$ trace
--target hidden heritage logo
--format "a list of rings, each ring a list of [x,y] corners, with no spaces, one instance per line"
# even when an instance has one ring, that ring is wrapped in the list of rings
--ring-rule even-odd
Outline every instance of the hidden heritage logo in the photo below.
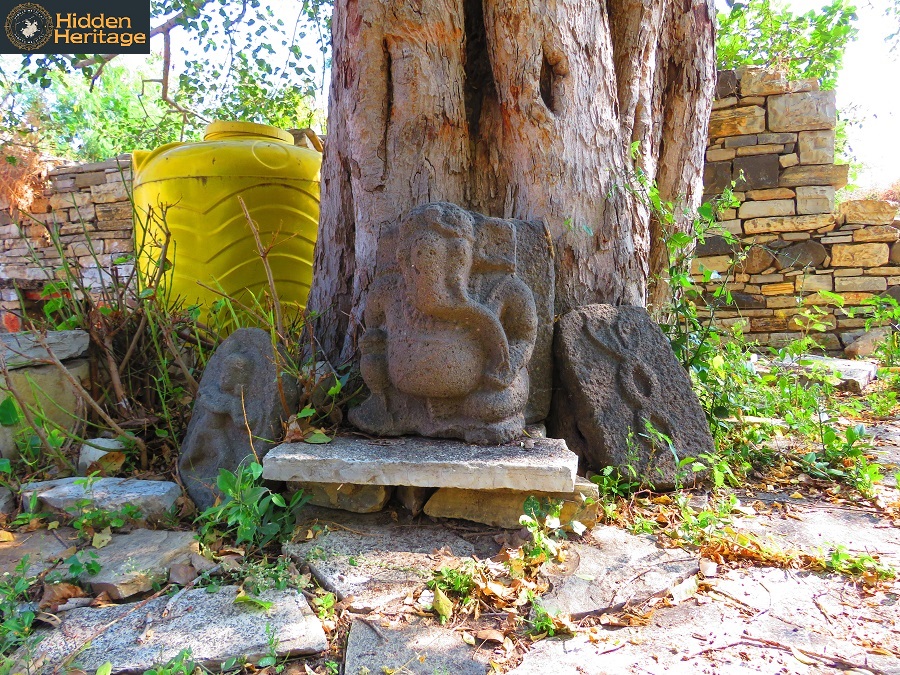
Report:
[[[126,53],[149,54],[150,12],[149,2],[139,10],[129,8],[123,10],[123,4],[113,0],[44,0],[39,3],[0,0],[0,18],[5,17],[5,31],[0,34],[0,53],[13,54],[59,54]]]

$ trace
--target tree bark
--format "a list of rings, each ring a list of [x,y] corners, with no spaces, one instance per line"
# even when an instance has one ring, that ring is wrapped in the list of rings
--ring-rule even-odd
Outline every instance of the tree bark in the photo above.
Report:
[[[548,0],[336,0],[332,26],[333,59],[327,142],[323,164],[321,218],[309,307],[318,313],[315,332],[326,356],[335,363],[354,358],[381,230],[417,205],[441,199],[493,216],[543,221],[556,252],[557,313],[591,302],[640,305],[665,298],[664,285],[658,283],[648,299],[649,283],[666,268],[660,225],[630,187],[636,165],[657,183],[662,198],[695,208],[699,199],[706,129],[715,78],[712,0]],[[691,220],[682,214],[674,226],[685,230]],[[635,160],[630,146],[637,141]]]

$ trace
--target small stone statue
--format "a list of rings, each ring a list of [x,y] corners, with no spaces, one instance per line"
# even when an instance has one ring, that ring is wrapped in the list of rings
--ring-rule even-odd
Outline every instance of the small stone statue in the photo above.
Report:
[[[279,382],[279,372],[271,339],[268,333],[259,328],[238,329],[222,343],[211,358],[204,372],[190,422],[181,449],[179,468],[183,483],[194,502],[201,510],[212,506],[220,494],[216,486],[219,468],[234,471],[243,460],[254,455],[260,459],[283,435],[283,423],[298,404],[297,382],[290,377],[282,375]]]
[[[372,394],[362,405],[350,411],[350,422],[367,433],[390,436],[408,434],[453,438],[484,444],[504,443],[522,434],[531,391],[528,368],[540,327],[545,330],[548,321],[539,314],[534,293],[517,269],[517,232],[534,237],[534,224],[482,216],[448,203],[433,203],[413,209],[379,239],[376,274],[365,311],[366,330],[360,342],[362,374]],[[552,288],[552,264],[544,264],[544,283]]]

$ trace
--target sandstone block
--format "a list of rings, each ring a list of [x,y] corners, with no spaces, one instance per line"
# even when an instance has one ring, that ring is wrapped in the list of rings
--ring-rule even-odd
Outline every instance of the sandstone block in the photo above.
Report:
[[[92,201],[96,204],[116,202],[128,200],[128,193],[123,182],[118,182],[114,183],[107,183],[92,186],[91,191]]]
[[[382,510],[389,500],[393,492],[393,487],[381,485],[369,485],[345,483],[318,483],[299,481],[290,483],[291,488],[302,489],[305,495],[309,497],[309,503],[313,505],[337,509],[357,513],[374,513]]]
[[[732,178],[736,184],[736,188],[750,190],[779,187],[779,161],[777,155],[762,155],[750,157],[740,157],[735,159],[732,164]]]
[[[482,523],[497,527],[516,529],[520,527],[519,518],[524,513],[523,506],[529,496],[563,502],[563,508],[560,520],[564,527],[574,519],[591,528],[598,520],[599,490],[597,485],[583,478],[577,478],[574,492],[558,493],[532,492],[513,490],[469,490],[454,488],[440,488],[425,505],[424,512],[432,517],[454,518]]]
[[[781,174],[779,185],[785,187],[812,186],[825,186],[830,185],[837,188],[847,185],[849,165],[835,165],[801,165],[788,167]]]
[[[808,215],[824,213],[830,213],[834,210],[835,188],[831,186],[797,186],[796,191],[797,214]]]
[[[839,293],[846,292],[858,292],[862,291],[869,292],[879,292],[887,289],[886,281],[884,277],[839,277],[834,279],[835,287],[835,292]]]
[[[732,171],[731,162],[707,162],[704,166],[704,178],[703,180],[704,190],[709,193],[716,194],[720,193],[730,185],[732,178]]]
[[[745,274],[758,274],[771,266],[775,259],[773,254],[761,245],[753,245],[744,250],[744,258],[736,265],[736,270]]]
[[[784,132],[827,129],[835,128],[837,113],[836,109],[835,92],[831,91],[816,91],[792,94],[784,94],[771,96],[767,101],[769,121],[769,130],[775,132]]]
[[[97,219],[101,221],[121,221],[126,220],[132,222],[133,210],[130,202],[119,202],[120,203],[97,204],[96,209]]]
[[[723,143],[725,148],[735,148],[748,146],[757,144],[757,134],[750,134],[748,135],[744,135],[726,138],[725,138]]]
[[[780,167],[785,168],[795,166],[799,163],[799,156],[795,153],[791,153],[789,154],[783,155],[778,158]]]
[[[740,84],[739,88],[742,96],[766,96],[791,92],[799,92],[812,91],[818,89],[818,81],[814,78],[809,78],[796,81],[789,80],[786,74],[780,71],[770,70],[756,66],[746,66],[739,69],[737,73]]]
[[[834,223],[834,219],[829,213],[821,215],[795,216],[751,219],[744,222],[744,231],[748,234],[754,234],[776,232],[811,231]]]
[[[783,282],[781,283],[769,284],[761,286],[761,293],[765,296],[783,295],[794,294],[795,284],[792,282]]]
[[[719,255],[717,256],[711,256],[700,258],[693,258],[691,264],[691,274],[701,274],[704,269],[722,273],[728,270],[732,261],[732,255]]]
[[[75,188],[83,188],[106,183],[106,175],[105,171],[94,171],[96,172],[84,173],[80,173],[75,176]]]
[[[832,259],[831,266],[836,267],[876,267],[887,264],[889,257],[889,246],[884,243],[869,243],[867,244],[835,244],[832,249]]]
[[[695,257],[700,258],[711,256],[733,256],[740,248],[740,244],[735,241],[730,242],[721,236],[707,236],[702,243],[698,243],[695,249]]]
[[[856,229],[853,233],[853,242],[886,242],[891,243],[900,239],[900,231],[891,225],[875,225]]]
[[[714,149],[706,151],[706,162],[712,162],[727,161],[733,159],[736,154],[736,150],[732,148],[724,148],[720,149]]]
[[[779,264],[783,268],[817,268],[822,266],[827,256],[827,252],[824,246],[814,241],[809,240],[788,246],[779,250],[776,256]]]
[[[900,243],[895,243],[890,247],[890,252],[889,259],[892,264],[900,265]]]
[[[712,110],[718,110],[726,108],[734,107],[738,102],[737,97],[731,96],[730,97],[719,99],[714,100],[712,106]]]
[[[759,145],[742,147],[736,148],[736,156],[740,157],[745,156],[751,156],[767,154],[780,154],[784,149],[784,144],[768,144],[764,145],[760,144]]]
[[[91,194],[88,192],[70,192],[68,193],[51,195],[48,201],[51,209],[55,210],[59,210],[77,207],[82,207],[91,203]]]
[[[766,131],[766,112],[764,108],[757,106],[738,107],[712,111],[710,117],[708,133],[709,138],[755,134]]]
[[[717,70],[715,96],[717,99],[721,99],[736,95],[738,83],[736,72],[733,70]]]
[[[747,199],[753,201],[778,200],[793,199],[795,195],[795,191],[788,188],[782,188],[774,188],[748,191],[746,195]]]
[[[835,156],[835,133],[833,129],[813,131],[799,131],[799,156],[801,164],[833,164]]]
[[[798,133],[781,132],[783,133],[774,133],[758,134],[758,143],[763,144],[783,144],[796,143],[798,139]]]
[[[875,225],[891,225],[896,217],[898,210],[897,206],[888,201],[870,200],[849,200],[841,204],[839,212],[847,223],[859,223]]]
[[[570,311],[560,320],[555,341],[555,354],[561,385],[553,405],[551,432],[569,441],[588,467],[596,470],[612,464],[627,472],[630,465],[644,480],[663,490],[675,484],[680,468],[670,449],[662,447],[645,435],[648,424],[669,437],[679,459],[707,452],[713,447],[707,422],[685,371],[675,358],[668,341],[643,308],[590,305]]]
[[[764,217],[786,216],[795,214],[795,205],[793,199],[774,199],[763,201],[749,201],[742,204],[739,210],[738,216],[742,219],[748,219]]]

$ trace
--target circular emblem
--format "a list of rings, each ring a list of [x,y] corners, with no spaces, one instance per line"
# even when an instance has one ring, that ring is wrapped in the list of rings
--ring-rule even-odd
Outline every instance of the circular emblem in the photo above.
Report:
[[[42,6],[32,3],[26,3],[18,5],[11,10],[7,16],[5,24],[6,33],[11,43],[17,48],[24,51],[31,51],[42,48],[50,39],[53,29],[53,20],[49,12]]]

